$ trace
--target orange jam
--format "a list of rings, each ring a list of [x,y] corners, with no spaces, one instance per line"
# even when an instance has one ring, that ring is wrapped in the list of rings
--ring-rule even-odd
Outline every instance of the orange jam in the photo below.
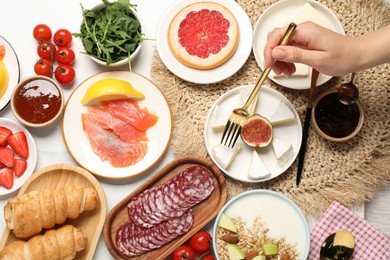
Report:
[[[58,89],[51,82],[40,79],[36,79],[38,80],[33,80],[24,85],[19,87],[16,92],[14,98],[14,106],[16,111],[18,115],[26,121],[33,123],[44,123],[49,121],[55,117],[59,111],[62,103],[61,95]]]

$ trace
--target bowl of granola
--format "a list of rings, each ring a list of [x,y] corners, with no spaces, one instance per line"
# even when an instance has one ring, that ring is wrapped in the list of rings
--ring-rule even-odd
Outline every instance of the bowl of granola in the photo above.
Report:
[[[235,258],[242,259],[266,259],[270,260],[275,259],[306,259],[308,255],[310,246],[310,234],[308,224],[303,214],[298,206],[283,194],[268,190],[257,189],[241,193],[229,201],[222,209],[219,213],[215,221],[213,231],[213,247],[217,260],[226,260]]]

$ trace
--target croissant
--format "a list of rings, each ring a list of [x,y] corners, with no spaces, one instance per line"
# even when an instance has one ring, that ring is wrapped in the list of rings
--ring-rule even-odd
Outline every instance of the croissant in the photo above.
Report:
[[[4,208],[4,215],[8,229],[12,230],[16,237],[23,238],[27,238],[40,233],[42,229],[48,229],[52,228],[57,224],[63,224],[67,218],[76,219],[82,212],[96,208],[97,204],[97,193],[94,189],[76,186],[50,190],[34,191],[24,194],[18,197],[9,199]]]
[[[85,248],[87,243],[87,239],[85,234],[82,229],[78,229],[71,225],[66,225],[56,230],[47,230],[44,235],[38,235],[31,238],[26,242],[21,240],[13,242],[13,243],[3,249],[0,253],[0,260],[15,259],[21,260],[28,259],[33,259],[42,260],[46,259],[51,260],[62,259],[74,259],[77,253]]]

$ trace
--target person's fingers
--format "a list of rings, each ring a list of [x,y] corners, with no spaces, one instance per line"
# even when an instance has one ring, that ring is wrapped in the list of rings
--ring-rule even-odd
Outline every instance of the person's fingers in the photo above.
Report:
[[[326,53],[322,51],[308,50],[293,46],[276,46],[272,51],[272,57],[276,60],[288,63],[302,63],[312,67],[314,66],[318,66],[319,62],[320,62],[326,58]]]
[[[276,73],[274,74],[280,75],[282,74],[286,76],[291,76],[294,72],[295,74],[296,69],[294,64],[292,63],[288,63],[277,61],[272,68],[272,70]]]
[[[264,67],[267,68],[271,66],[274,60],[272,56],[272,49],[279,44],[280,39],[282,38],[286,28],[276,28],[269,33],[267,37],[267,41],[265,46],[264,49]]]

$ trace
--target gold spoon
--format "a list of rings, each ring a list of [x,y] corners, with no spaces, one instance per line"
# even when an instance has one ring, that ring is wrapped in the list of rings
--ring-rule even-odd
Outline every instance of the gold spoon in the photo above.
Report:
[[[355,246],[353,235],[349,231],[345,230],[339,230],[330,235],[325,239],[321,248],[320,255],[320,260],[347,260],[351,259]]]

